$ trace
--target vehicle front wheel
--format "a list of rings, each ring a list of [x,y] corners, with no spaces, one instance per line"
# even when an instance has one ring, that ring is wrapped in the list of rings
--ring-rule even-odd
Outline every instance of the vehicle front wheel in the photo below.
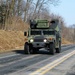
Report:
[[[49,50],[50,54],[54,55],[55,53],[55,44],[54,43],[50,43],[50,44],[49,48],[50,46]]]
[[[29,45],[26,43],[25,42],[24,49],[24,53],[26,54],[30,54]]]

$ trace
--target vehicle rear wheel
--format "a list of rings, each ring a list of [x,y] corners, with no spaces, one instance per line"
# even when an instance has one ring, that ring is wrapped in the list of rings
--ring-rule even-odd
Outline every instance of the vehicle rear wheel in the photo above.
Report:
[[[55,53],[55,44],[54,43],[50,43],[50,47],[49,50],[50,54],[54,55]]]
[[[59,42],[59,48],[56,48],[56,53],[60,53],[61,51],[61,42]]]

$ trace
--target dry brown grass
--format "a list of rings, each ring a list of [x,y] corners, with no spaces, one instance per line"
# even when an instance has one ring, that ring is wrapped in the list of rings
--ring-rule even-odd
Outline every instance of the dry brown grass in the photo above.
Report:
[[[5,24],[5,29],[4,30],[0,30],[0,54],[2,52],[13,51],[10,49],[16,49],[14,48],[19,47],[23,46],[25,41],[24,40],[25,36],[24,38],[24,31],[27,31],[29,27],[29,25],[23,21],[20,17],[12,17],[8,19]]]
[[[71,44],[73,43],[69,41],[64,38],[62,38],[62,44]]]
[[[20,17],[13,17],[9,18],[6,22],[5,26],[5,30],[20,31],[24,31],[28,29],[29,27],[28,23],[24,22]]]
[[[8,31],[0,30],[0,52],[5,52],[15,48],[16,47],[23,46],[24,44],[24,37],[25,39],[23,32],[21,31]]]

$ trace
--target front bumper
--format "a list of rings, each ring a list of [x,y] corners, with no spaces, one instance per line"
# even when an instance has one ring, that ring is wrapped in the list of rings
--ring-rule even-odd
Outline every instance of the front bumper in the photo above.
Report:
[[[49,43],[39,42],[33,42],[35,43],[31,43],[33,47],[37,48],[41,48],[46,47],[46,45]]]

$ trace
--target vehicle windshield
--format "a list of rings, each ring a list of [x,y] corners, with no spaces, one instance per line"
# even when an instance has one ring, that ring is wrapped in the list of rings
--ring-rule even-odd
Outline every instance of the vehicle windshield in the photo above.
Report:
[[[31,35],[41,35],[41,31],[31,31]]]
[[[46,35],[55,35],[55,32],[53,31],[43,31],[43,34]]]

